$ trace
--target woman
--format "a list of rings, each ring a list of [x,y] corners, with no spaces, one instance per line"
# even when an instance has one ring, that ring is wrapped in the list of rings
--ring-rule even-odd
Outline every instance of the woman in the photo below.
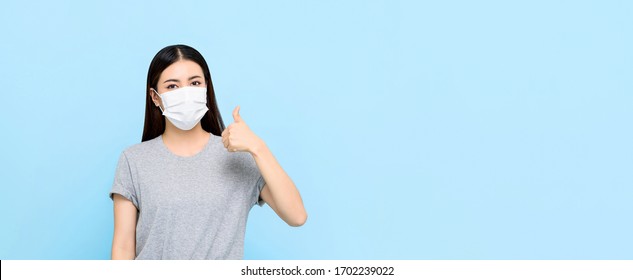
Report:
[[[124,150],[119,159],[110,196],[114,204],[114,232],[111,259],[243,259],[244,236],[247,216],[253,205],[266,203],[290,226],[303,226],[307,217],[300,194],[292,181],[279,164],[262,139],[252,132],[240,115],[238,105],[233,112],[234,122],[225,128],[219,112],[208,66],[200,53],[189,46],[176,45],[166,47],[158,52],[150,64],[147,81],[145,119],[142,142]]]

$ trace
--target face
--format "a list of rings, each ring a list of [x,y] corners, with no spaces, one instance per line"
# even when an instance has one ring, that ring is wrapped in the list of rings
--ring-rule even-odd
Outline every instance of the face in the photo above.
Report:
[[[160,75],[156,88],[149,90],[155,105],[163,107],[162,101],[156,93],[161,94],[183,87],[189,86],[202,87],[206,87],[204,76],[202,69],[197,63],[189,60],[179,60],[166,68]]]

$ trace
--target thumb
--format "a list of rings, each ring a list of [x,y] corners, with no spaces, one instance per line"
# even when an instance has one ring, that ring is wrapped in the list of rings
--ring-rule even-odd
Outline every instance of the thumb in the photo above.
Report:
[[[243,121],[240,115],[239,114],[240,107],[238,104],[238,107],[237,105],[233,111],[233,116],[234,122],[241,122]]]

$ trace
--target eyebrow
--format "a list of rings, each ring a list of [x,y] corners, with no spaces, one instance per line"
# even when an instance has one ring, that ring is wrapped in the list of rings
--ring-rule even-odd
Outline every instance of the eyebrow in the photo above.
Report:
[[[180,80],[176,79],[169,79],[167,80],[163,83],[172,82],[180,82]],[[190,81],[197,78],[201,78],[201,76],[197,75],[195,76],[193,76],[188,79]]]

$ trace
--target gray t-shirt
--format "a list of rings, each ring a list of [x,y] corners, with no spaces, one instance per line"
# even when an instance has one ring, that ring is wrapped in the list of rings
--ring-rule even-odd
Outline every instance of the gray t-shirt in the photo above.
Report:
[[[116,192],[129,200],[138,208],[138,217],[136,229],[136,259],[243,259],[245,229],[249,211],[255,204],[264,205],[259,195],[265,182],[251,155],[245,152],[229,153],[223,145],[221,137],[210,134],[209,141],[202,151],[192,157],[184,157],[173,154],[164,144],[161,135],[151,140],[136,144],[124,150],[119,159],[112,188],[110,192],[110,199]]]

